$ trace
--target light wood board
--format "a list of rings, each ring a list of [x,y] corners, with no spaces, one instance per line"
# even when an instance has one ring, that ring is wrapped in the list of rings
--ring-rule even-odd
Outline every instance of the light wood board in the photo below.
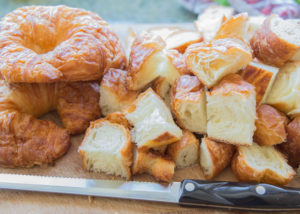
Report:
[[[178,206],[179,205],[129,200],[113,199],[96,197],[90,202],[87,196],[80,196],[57,194],[0,190],[0,213],[52,213],[56,214],[65,213],[233,213],[249,213],[247,212],[222,210],[207,208],[186,208]],[[12,169],[0,168],[0,173],[27,174],[34,175],[51,176],[74,177],[81,178],[104,179],[120,179],[120,178],[103,174],[87,172],[83,171],[81,165],[81,160],[77,150],[84,135],[72,136],[72,145],[68,153],[57,161],[54,166],[42,167],[35,167],[31,169]],[[181,181],[184,179],[203,179],[203,175],[198,164],[188,168],[176,170],[173,181]],[[237,181],[229,167],[214,180],[233,181]],[[122,39],[125,37],[129,24],[119,24],[114,26]],[[60,125],[62,125],[56,113],[51,113],[42,118],[53,121]],[[153,177],[146,175],[133,176],[133,180],[142,181],[154,181]],[[300,179],[295,177],[289,185],[295,187],[300,186]],[[146,27],[138,25],[138,31]]]

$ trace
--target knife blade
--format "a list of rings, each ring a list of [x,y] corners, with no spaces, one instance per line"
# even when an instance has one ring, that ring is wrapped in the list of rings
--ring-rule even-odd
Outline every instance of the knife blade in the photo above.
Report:
[[[116,180],[106,180],[75,178],[53,177],[30,175],[8,174],[0,174],[0,188],[5,189],[29,191],[70,194],[93,196],[128,199],[173,203],[185,206],[196,206],[220,208],[246,210],[269,211],[283,211],[300,210],[300,190],[296,188],[281,187],[268,184],[258,183],[251,183],[214,181],[192,180],[188,179],[181,182],[173,182],[167,185],[151,182],[124,181]]]

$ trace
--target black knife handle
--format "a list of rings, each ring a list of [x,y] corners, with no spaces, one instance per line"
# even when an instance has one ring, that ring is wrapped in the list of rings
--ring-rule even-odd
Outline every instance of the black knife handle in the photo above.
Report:
[[[276,211],[289,210],[300,210],[300,190],[295,188],[281,187],[263,183],[253,183],[233,182],[190,180],[183,180],[181,187],[181,192],[179,201],[180,205],[213,207],[248,210]]]

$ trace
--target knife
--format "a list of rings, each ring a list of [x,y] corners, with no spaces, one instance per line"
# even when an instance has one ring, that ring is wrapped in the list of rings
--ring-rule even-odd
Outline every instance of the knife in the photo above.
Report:
[[[295,188],[282,187],[261,183],[251,183],[214,181],[192,180],[188,179],[181,182],[173,182],[167,185],[151,182],[124,181],[75,178],[53,177],[31,175],[5,174],[0,174],[0,188],[5,189],[57,193],[83,195],[116,198],[141,200],[148,201],[164,202],[177,204],[185,206],[196,206],[245,210],[270,211],[283,211],[300,210],[300,190]]]

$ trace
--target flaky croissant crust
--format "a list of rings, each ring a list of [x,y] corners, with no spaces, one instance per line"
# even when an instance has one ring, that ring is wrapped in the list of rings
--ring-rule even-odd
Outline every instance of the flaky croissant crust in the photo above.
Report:
[[[11,82],[34,82],[38,83],[45,82],[54,82],[59,80],[68,81],[86,81],[99,79],[104,71],[111,67],[122,68],[126,65],[126,59],[119,40],[117,36],[111,29],[106,22],[94,13],[80,9],[63,6],[31,6],[20,8],[6,15],[0,23],[0,71],[6,81]]]

